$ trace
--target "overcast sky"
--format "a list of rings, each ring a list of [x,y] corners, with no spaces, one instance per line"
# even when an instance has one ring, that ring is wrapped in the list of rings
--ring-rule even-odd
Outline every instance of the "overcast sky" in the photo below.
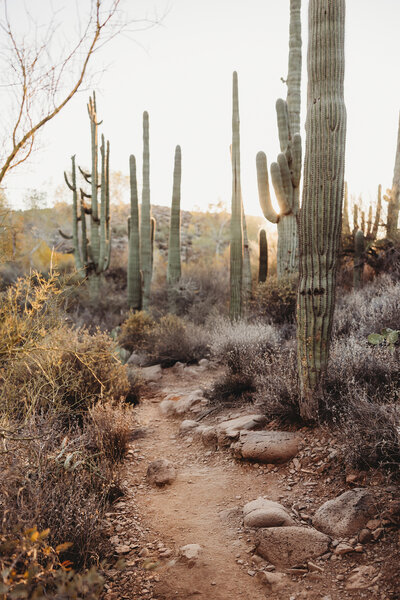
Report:
[[[151,199],[154,204],[170,204],[174,150],[176,143],[182,146],[182,204],[185,209],[202,208],[221,199],[229,205],[231,197],[231,174],[229,148],[231,140],[231,90],[233,69],[238,71],[241,132],[242,187],[246,213],[261,215],[258,200],[255,163],[256,153],[262,148],[267,154],[269,164],[275,160],[279,150],[274,101],[279,97],[286,97],[286,87],[280,79],[287,76],[289,13],[289,0],[125,0],[125,5],[131,17],[166,13],[160,25],[149,30],[132,33],[113,42],[97,55],[93,70],[107,68],[96,86],[99,119],[103,119],[102,130],[111,142],[111,169],[128,173],[129,153],[135,154],[140,168],[142,148],[142,112],[148,110],[150,118]],[[400,0],[347,0],[345,97],[348,115],[346,159],[346,176],[351,194],[362,194],[367,202],[375,197],[378,184],[389,187],[392,179],[400,102],[399,52]],[[53,188],[62,183],[63,170],[69,168],[71,155],[76,153],[78,162],[88,165],[90,160],[89,122],[86,109],[88,92],[75,96],[68,106],[45,129],[41,139],[42,149],[34,155],[29,165],[19,167],[5,182],[9,200],[17,207],[27,189],[35,188],[49,192],[50,202]],[[306,104],[307,1],[303,0],[302,14],[303,62],[302,85],[302,135],[304,131]],[[67,23],[76,7],[72,0],[52,0],[53,7],[65,7],[61,14]],[[29,0],[30,10],[42,11],[49,0]],[[12,0],[15,10],[23,11],[24,1]]]

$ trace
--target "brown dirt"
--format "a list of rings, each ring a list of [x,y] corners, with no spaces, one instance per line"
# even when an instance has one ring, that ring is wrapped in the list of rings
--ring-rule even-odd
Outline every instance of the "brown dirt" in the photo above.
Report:
[[[125,478],[126,497],[116,505],[115,512],[109,514],[110,526],[120,545],[127,543],[131,550],[124,553],[127,565],[121,573],[113,570],[108,573],[108,590],[104,597],[108,600],[132,599],[183,600],[190,598],[213,600],[265,599],[320,598],[327,600],[344,600],[348,598],[400,598],[397,591],[399,580],[394,568],[387,579],[382,565],[388,560],[398,560],[398,531],[390,529],[379,543],[366,545],[360,554],[353,553],[337,560],[316,561],[319,568],[288,573],[288,584],[281,591],[262,584],[259,571],[272,568],[254,554],[253,532],[242,527],[241,508],[245,503],[262,495],[282,503],[288,508],[297,510],[297,515],[303,524],[308,524],[308,516],[324,501],[349,488],[344,474],[333,457],[329,463],[328,454],[332,452],[334,440],[327,440],[327,432],[303,430],[306,446],[299,471],[295,473],[291,464],[276,469],[235,461],[229,452],[222,451],[212,452],[188,435],[181,437],[178,432],[181,419],[168,418],[160,413],[159,403],[171,390],[178,395],[210,383],[210,373],[184,378],[175,376],[169,369],[156,393],[143,400],[137,410],[138,427],[142,435],[133,443]],[[164,488],[153,488],[146,485],[145,476],[148,463],[157,458],[168,458],[178,470],[176,482]],[[352,592],[345,589],[346,580],[352,569],[363,564],[374,565],[378,578],[367,590]],[[187,544],[200,544],[203,551],[193,565],[179,558],[179,548]],[[241,410],[231,409],[224,414],[237,414]]]

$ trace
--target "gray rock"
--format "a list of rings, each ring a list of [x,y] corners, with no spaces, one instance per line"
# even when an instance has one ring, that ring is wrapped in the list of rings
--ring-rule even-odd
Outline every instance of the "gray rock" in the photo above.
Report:
[[[176,374],[183,374],[186,367],[186,366],[184,363],[180,362],[176,362],[171,369],[172,372]]]
[[[206,426],[202,431],[202,442],[205,447],[208,447],[213,449],[216,450],[218,445],[218,441],[217,432],[216,428],[215,428],[211,426]]]
[[[209,402],[204,398],[202,390],[195,390],[189,394],[180,396],[180,395],[169,394],[160,404],[160,410],[167,415],[182,415],[188,412],[198,412]]]
[[[291,567],[302,563],[308,559],[322,555],[328,551],[330,540],[328,536],[314,529],[294,526],[292,527],[279,527],[265,528],[258,530],[256,537],[256,552],[274,565],[285,567]]]
[[[162,370],[161,365],[157,364],[159,365],[155,365],[147,367],[142,368],[142,369],[140,373],[143,379],[148,382],[155,382],[159,381],[162,377]]]
[[[182,421],[179,429],[181,433],[185,434],[186,433],[191,432],[200,425],[199,424],[199,423],[193,420],[186,419]]]
[[[236,456],[246,459],[264,463],[269,463],[278,464],[288,462],[298,453],[299,449],[300,440],[299,436],[291,432],[269,431],[241,431],[239,441],[233,444],[232,448]]]
[[[321,531],[335,537],[346,537],[354,534],[363,529],[368,521],[374,513],[374,496],[369,490],[361,488],[356,488],[346,492],[335,498],[324,503],[316,512],[312,520],[313,525]]]
[[[210,364],[210,361],[207,359],[203,358],[198,362],[199,366],[203,367],[208,368]]]
[[[136,366],[144,366],[146,362],[146,355],[134,352],[130,355],[130,356],[127,362],[127,365]]]
[[[262,498],[258,498],[258,499],[248,503],[243,507],[244,519],[244,526],[253,528],[291,526],[295,524],[295,522],[284,507],[280,504],[276,502]]]
[[[146,476],[148,483],[152,485],[163,486],[167,484],[171,484],[176,478],[176,470],[172,463],[166,459],[158,459],[151,462],[148,467]]]
[[[253,430],[259,429],[267,423],[267,419],[264,415],[256,414],[252,414],[248,415],[245,415],[219,423],[218,428],[220,430],[226,431]]]

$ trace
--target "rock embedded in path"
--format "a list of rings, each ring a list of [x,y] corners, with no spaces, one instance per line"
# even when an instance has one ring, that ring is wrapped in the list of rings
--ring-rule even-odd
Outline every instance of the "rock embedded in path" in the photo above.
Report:
[[[312,528],[294,526],[292,527],[276,527],[259,529],[255,539],[257,553],[274,565],[281,567],[292,567],[302,563],[310,558],[314,558],[326,553],[329,548],[330,538],[326,535]]]
[[[345,586],[347,590],[355,591],[358,590],[366,590],[374,584],[374,581],[373,581],[377,574],[377,569],[370,565],[363,565],[353,569],[353,570],[348,578]]]
[[[187,412],[200,412],[208,402],[204,397],[202,390],[198,389],[184,395],[172,394],[168,395],[160,404],[160,409],[163,414],[170,415],[182,415]]]
[[[374,506],[374,496],[369,490],[361,488],[356,488],[346,492],[335,498],[324,503],[316,512],[312,520],[313,525],[321,531],[335,537],[346,537],[356,533],[363,529],[375,511]]]
[[[148,382],[155,382],[159,381],[162,377],[162,369],[160,364],[156,365],[150,366],[149,367],[145,367],[141,369],[140,374],[145,381]]]
[[[281,464],[289,461],[298,453],[301,440],[297,434],[289,432],[273,431],[241,431],[240,436],[238,441],[232,445],[235,456],[254,461],[264,463]]]
[[[163,486],[167,484],[171,484],[176,478],[176,470],[172,463],[166,459],[157,459],[150,463],[148,467],[146,477],[149,484],[159,486]]]
[[[244,526],[254,528],[271,527],[280,527],[291,526],[295,524],[293,519],[284,507],[279,503],[269,500],[260,497],[260,498],[248,503],[243,507],[244,521]]]
[[[191,432],[198,427],[199,427],[199,423],[198,422],[193,420],[186,419],[181,422],[180,427],[179,429],[180,433],[184,434],[190,432]]]
[[[130,356],[126,364],[129,366],[136,366],[140,367],[145,365],[146,361],[147,360],[146,355],[134,352],[130,355]]]
[[[188,544],[179,548],[179,554],[182,558],[187,560],[190,561],[194,561],[198,559],[200,554],[202,550],[202,547],[198,544]]]

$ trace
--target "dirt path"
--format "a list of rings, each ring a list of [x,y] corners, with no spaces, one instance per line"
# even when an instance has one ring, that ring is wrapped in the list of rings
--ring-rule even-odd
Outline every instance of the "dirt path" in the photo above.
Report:
[[[262,582],[256,572],[269,567],[254,552],[253,535],[243,528],[242,508],[245,503],[261,496],[283,503],[290,510],[299,499],[312,510],[328,497],[318,469],[315,481],[322,484],[317,498],[315,483],[307,488],[310,470],[304,469],[305,475],[299,475],[296,484],[289,466],[271,470],[264,466],[235,461],[229,452],[207,450],[198,439],[178,434],[182,418],[165,417],[160,410],[160,403],[170,391],[178,396],[200,388],[210,381],[211,373],[205,373],[182,378],[170,371],[163,376],[161,385],[135,409],[139,430],[143,433],[133,443],[124,483],[127,495],[116,506],[115,513],[110,514],[110,527],[117,535],[112,541],[117,547],[122,544],[121,554],[127,558],[127,569],[120,574],[114,570],[105,598],[109,600],[186,600],[190,598],[222,600],[308,599],[343,600],[349,598],[396,598],[377,585],[364,591],[348,593],[343,582],[348,575],[359,564],[381,564],[374,548],[367,549],[361,554],[342,557],[336,562],[326,561],[313,572],[289,573],[283,588],[271,587]],[[175,482],[163,488],[151,487],[146,483],[146,471],[150,461],[164,457],[174,464],[178,473]],[[179,548],[188,544],[200,544],[201,551],[197,560],[189,562],[180,558]],[[319,460],[322,447],[317,440],[311,451],[311,460]],[[224,417],[237,416],[238,409],[224,412]]]

